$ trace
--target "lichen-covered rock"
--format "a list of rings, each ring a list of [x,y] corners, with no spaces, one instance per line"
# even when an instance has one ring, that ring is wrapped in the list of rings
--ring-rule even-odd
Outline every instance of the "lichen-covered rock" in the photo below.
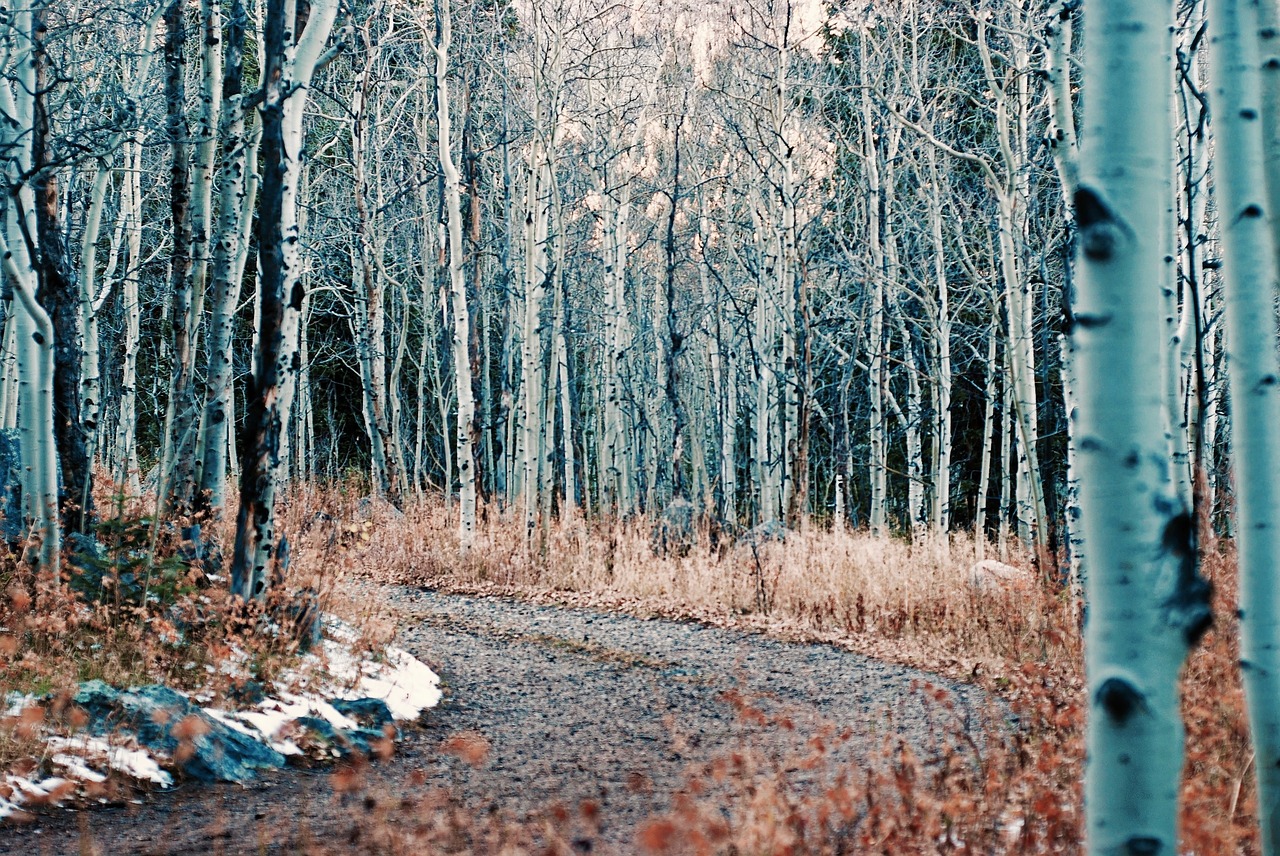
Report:
[[[696,541],[696,532],[694,524],[694,506],[685,498],[676,498],[664,510],[652,533],[652,546],[655,553],[661,556],[671,555],[686,556]]]
[[[347,757],[354,753],[372,755],[374,743],[384,738],[384,734],[379,730],[366,728],[340,729],[322,717],[306,716],[293,720],[291,724],[294,729],[305,730],[313,743],[317,741],[340,757]]]
[[[101,735],[123,731],[134,735],[140,745],[173,757],[188,756],[178,764],[184,774],[202,781],[243,781],[253,778],[257,770],[285,766],[284,756],[262,743],[213,719],[183,696],[169,687],[152,685],[121,691],[95,680],[82,684],[73,701],[89,715],[89,731]],[[184,745],[190,747],[190,754],[177,752]]]
[[[338,712],[353,719],[363,727],[380,731],[385,725],[393,723],[393,715],[385,700],[377,698],[361,698],[352,700],[348,699],[334,699],[329,702]]]

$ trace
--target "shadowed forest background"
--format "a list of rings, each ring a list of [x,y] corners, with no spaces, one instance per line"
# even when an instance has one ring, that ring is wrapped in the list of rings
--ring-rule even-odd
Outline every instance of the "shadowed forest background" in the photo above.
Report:
[[[678,494],[728,527],[810,516],[903,533],[975,528],[1059,547],[1068,492],[1061,358],[1063,263],[1071,248],[1054,154],[1065,142],[1050,110],[1054,97],[1070,98],[1069,28],[1035,4],[819,4],[461,6],[454,10],[448,76],[462,221],[459,259],[465,293],[477,489],[493,505],[546,521],[551,514],[660,513]],[[83,294],[74,320],[94,326],[94,355],[84,354],[81,433],[114,478],[135,493],[173,446],[231,442],[238,432],[212,431],[206,405],[216,391],[228,396],[228,424],[241,426],[253,348],[257,267],[253,161],[260,123],[247,95],[223,93],[223,45],[207,35],[212,7],[180,7],[181,56],[157,57],[167,25],[146,39],[153,8],[55,3],[43,9],[48,68],[46,173],[55,183],[65,265]],[[372,489],[392,497],[458,488],[456,381],[445,188],[439,157],[434,10],[419,4],[388,2],[341,7],[330,48],[309,92],[298,189],[302,297],[296,402],[281,434],[285,474],[302,479],[367,474]],[[1187,176],[1177,200],[1182,238],[1169,333],[1181,342],[1176,390],[1181,440],[1219,486],[1221,392],[1214,378],[1217,332],[1197,61],[1185,55],[1186,125],[1175,140]],[[243,139],[249,185],[230,197],[220,170]],[[249,27],[239,92],[257,93],[261,46]],[[219,313],[229,309],[231,388],[216,379]],[[186,163],[186,228],[174,233],[174,157]],[[169,491],[211,486],[198,471],[211,454],[201,448],[195,472],[164,470]],[[18,372],[10,335],[4,416],[14,426]],[[1194,49],[1202,11],[1184,9],[1182,39]],[[185,272],[175,273],[174,240],[191,245]],[[239,298],[223,308],[213,290],[230,288]],[[244,137],[225,139],[235,111]]]

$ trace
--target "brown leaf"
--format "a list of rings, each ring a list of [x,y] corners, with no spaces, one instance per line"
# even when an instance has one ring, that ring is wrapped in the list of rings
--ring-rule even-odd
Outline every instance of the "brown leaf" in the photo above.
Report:
[[[443,741],[440,748],[442,752],[454,755],[473,767],[479,767],[487,758],[491,747],[488,740],[480,732],[468,731],[452,735]]]

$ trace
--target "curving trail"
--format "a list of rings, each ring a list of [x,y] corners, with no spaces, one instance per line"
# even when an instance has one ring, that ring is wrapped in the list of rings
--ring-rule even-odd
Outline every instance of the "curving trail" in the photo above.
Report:
[[[444,703],[428,714],[424,729],[409,731],[395,758],[368,770],[369,792],[384,800],[446,787],[468,806],[521,820],[557,804],[572,808],[588,798],[601,806],[599,829],[578,844],[595,852],[632,852],[636,825],[651,815],[668,809],[689,768],[745,744],[781,757],[803,753],[804,739],[828,723],[854,733],[840,748],[843,763],[855,764],[897,735],[923,748],[939,715],[911,685],[922,680],[950,691],[957,717],[975,719],[986,700],[979,690],[826,646],[793,644],[696,625],[529,604],[505,599],[464,597],[406,588],[381,589],[401,614],[403,646],[438,670],[446,686]],[[325,852],[365,852],[345,842],[354,809],[335,793],[328,772],[286,771],[271,774],[245,787],[184,785],[172,792],[150,794],[138,805],[83,811],[53,810],[28,827],[0,827],[0,854],[77,854],[88,839],[103,854],[295,853],[322,846]],[[476,768],[439,748],[451,735],[481,733],[490,745],[486,760]],[[743,721],[724,692],[734,689],[765,713],[785,715],[796,725],[793,732]]]

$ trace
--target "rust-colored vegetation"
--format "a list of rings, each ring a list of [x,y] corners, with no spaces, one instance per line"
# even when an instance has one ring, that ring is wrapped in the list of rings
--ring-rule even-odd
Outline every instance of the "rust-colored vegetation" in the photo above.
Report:
[[[922,683],[914,690],[931,698],[933,743],[919,751],[889,739],[858,767],[835,763],[831,749],[844,739],[840,722],[811,738],[797,758],[768,758],[743,745],[690,773],[670,812],[637,829],[634,849],[645,853],[1076,853],[1083,844],[1082,786],[1085,706],[1079,614],[1055,574],[1037,574],[1032,585],[995,585],[972,574],[980,553],[971,537],[915,544],[813,525],[778,542],[753,543],[704,524],[687,555],[656,555],[649,520],[559,523],[526,544],[521,521],[492,507],[483,510],[474,545],[464,552],[456,541],[456,510],[433,498],[409,502],[402,511],[341,485],[293,491],[282,521],[294,554],[287,590],[310,587],[333,610],[360,624],[370,646],[394,634],[394,615],[368,596],[372,584],[400,584],[697,620],[802,641],[822,641],[980,685],[996,699],[982,723],[960,716],[944,690]],[[11,556],[0,567],[0,687],[62,698],[0,727],[0,758],[10,767],[42,763],[34,737],[46,719],[75,723],[65,696],[76,681],[98,676],[115,684],[158,680],[230,693],[235,687],[214,665],[236,647],[269,679],[289,661],[295,641],[264,638],[224,597],[225,581],[208,579],[182,559],[182,545],[161,534],[151,573],[173,590],[159,603],[131,600],[106,577],[93,597],[71,575],[57,581],[33,575]],[[1183,680],[1187,749],[1182,798],[1183,853],[1258,853],[1250,747],[1237,669],[1234,554],[1229,545],[1213,546],[1204,561],[1205,574],[1214,582],[1216,625],[1192,656]],[[345,838],[315,840],[293,829],[301,853],[577,853],[590,844],[601,821],[599,806],[550,807],[538,821],[516,821],[462,804],[449,793],[413,787],[413,798],[397,798],[367,787],[359,765],[335,772],[335,806],[350,814]],[[485,763],[485,735],[465,734],[441,748],[473,764]],[[764,716],[748,698],[735,698],[740,717],[764,717],[766,727],[792,728],[790,720]],[[138,520],[142,507],[129,506],[120,519]],[[1027,556],[1009,555],[1008,564],[1028,568]]]

